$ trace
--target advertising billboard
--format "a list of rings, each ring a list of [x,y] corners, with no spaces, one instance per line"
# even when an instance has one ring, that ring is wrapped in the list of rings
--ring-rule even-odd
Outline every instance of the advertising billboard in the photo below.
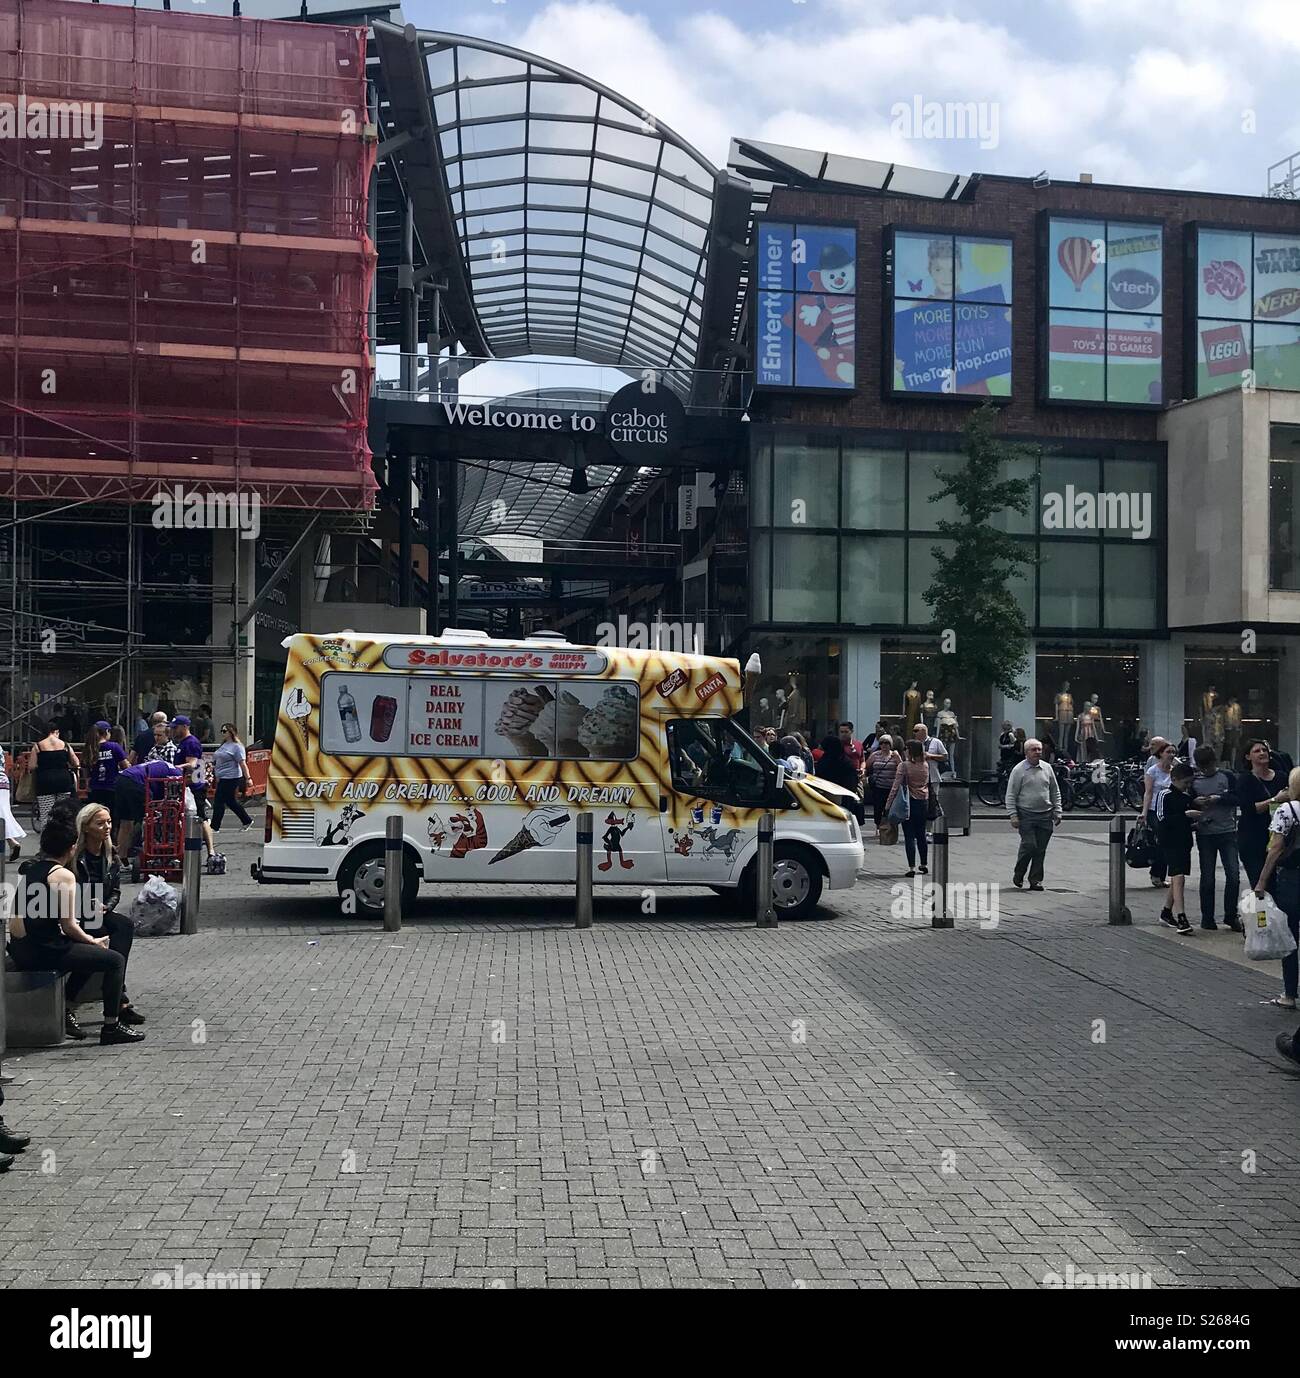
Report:
[[[1241,386],[1245,373],[1252,369],[1256,387],[1300,390],[1300,236],[1195,226],[1189,227],[1196,286],[1194,332],[1196,347],[1194,394],[1198,396]]]
[[[1043,269],[1046,284],[1047,326],[1045,401],[1157,405],[1163,401],[1163,229],[1162,225],[1047,216]]]
[[[890,311],[890,342],[892,349],[892,391],[895,396],[934,394],[1008,397],[1011,393],[1012,324],[1012,242],[1006,238],[894,229],[889,249]]]
[[[855,229],[850,226],[761,221],[757,223],[756,292],[756,387],[774,389],[853,391],[856,386],[857,249]]]

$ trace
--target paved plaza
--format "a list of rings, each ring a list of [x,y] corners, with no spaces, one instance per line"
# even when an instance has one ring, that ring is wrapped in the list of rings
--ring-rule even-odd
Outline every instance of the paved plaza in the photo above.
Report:
[[[1073,821],[1052,843],[1045,894],[1000,890],[996,924],[934,931],[897,884],[903,854],[870,845],[857,889],[826,894],[818,919],[760,931],[708,891],[661,892],[655,916],[642,915],[640,892],[596,891],[596,926],[574,931],[570,898],[560,891],[449,889],[423,898],[399,935],[338,914],[327,890],[258,887],[246,876],[256,834],[227,841],[231,874],[205,881],[200,935],[136,942],[129,987],[149,1019],[140,1048],[101,1049],[94,1042],[8,1056],[8,1119],[36,1140],[0,1184],[0,1286],[100,1284],[140,1288],[173,1269],[256,1273],[263,1286],[1036,1287],[1067,1269],[1148,1274],[1153,1286],[1296,1286],[1300,1077],[1274,1053],[1274,1035],[1298,1019],[1259,1003],[1278,989],[1277,965],[1236,961],[1234,934],[1177,938],[1154,925],[1160,891],[1132,886],[1133,928],[1105,925],[1106,825]],[[1005,882],[1017,839],[1007,825],[987,821],[951,843],[953,881]]]

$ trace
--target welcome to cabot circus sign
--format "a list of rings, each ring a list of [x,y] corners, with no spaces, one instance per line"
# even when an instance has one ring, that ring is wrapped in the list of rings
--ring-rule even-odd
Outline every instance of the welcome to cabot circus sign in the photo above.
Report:
[[[651,466],[678,452],[684,440],[686,415],[679,399],[665,387],[646,392],[640,382],[626,385],[609,400],[604,413],[545,410],[510,406],[508,402],[476,406],[459,403],[441,402],[448,426],[476,429],[580,435],[603,434],[614,452],[627,461]]]

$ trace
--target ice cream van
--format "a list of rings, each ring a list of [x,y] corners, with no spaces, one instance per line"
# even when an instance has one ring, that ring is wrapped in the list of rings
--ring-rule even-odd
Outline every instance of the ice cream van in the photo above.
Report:
[[[774,895],[782,918],[810,915],[824,889],[853,887],[864,853],[856,819],[839,803],[846,791],[818,778],[791,780],[736,719],[745,690],[736,660],[663,651],[573,645],[550,633],[510,642],[451,628],[438,638],[344,633],[287,637],[287,668],[268,780],[265,841],[252,875],[263,883],[333,882],[347,913],[381,915],[385,882],[384,821],[396,811],[404,818],[403,903],[408,904],[423,883],[573,883],[578,811],[594,814],[595,882],[639,888],[702,885],[752,898],[758,819],[767,808],[776,811]]]

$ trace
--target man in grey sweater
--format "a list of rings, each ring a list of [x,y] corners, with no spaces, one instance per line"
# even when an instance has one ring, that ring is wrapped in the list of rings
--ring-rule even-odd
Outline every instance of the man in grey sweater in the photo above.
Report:
[[[1215,859],[1222,861],[1225,874],[1224,901],[1225,926],[1240,931],[1237,907],[1239,892],[1239,858],[1237,841],[1238,805],[1234,776],[1219,767],[1213,746],[1203,745],[1194,750],[1196,770],[1191,792],[1196,798],[1195,808],[1202,812],[1194,832],[1199,856],[1201,929],[1215,930]]]
[[[1019,889],[1022,885],[1028,868],[1029,890],[1043,891],[1044,857],[1054,829],[1061,822],[1062,808],[1059,784],[1054,769],[1042,760],[1042,743],[1032,738],[1026,741],[1024,759],[1016,764],[1009,776],[1005,801],[1011,824],[1019,831],[1021,841],[1013,872],[1013,884]]]

